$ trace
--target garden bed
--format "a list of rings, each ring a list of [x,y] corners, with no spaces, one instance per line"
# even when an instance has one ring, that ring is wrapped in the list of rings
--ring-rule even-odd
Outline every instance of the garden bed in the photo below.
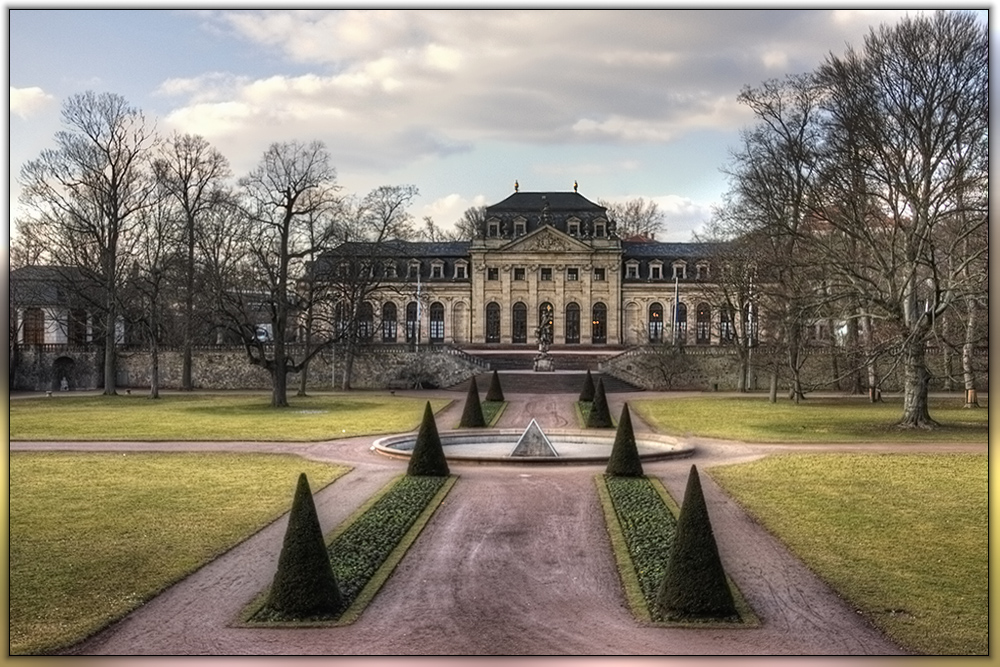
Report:
[[[720,627],[743,627],[759,625],[759,621],[730,579],[729,583],[741,622],[721,621],[664,621],[659,613],[656,603],[657,591],[664,577],[676,529],[679,508],[659,480],[648,477],[614,477],[601,474],[595,477],[609,535],[628,604],[637,619],[656,625],[669,626],[709,624]]]
[[[456,481],[458,476],[434,477],[404,475],[391,482],[333,531],[327,541],[332,566],[342,597],[342,608],[334,615],[303,619],[288,619],[265,607],[269,590],[262,591],[244,611],[240,619],[242,625],[257,626],[263,625],[304,627],[313,626],[346,625],[354,622],[377,593],[446,496]]]
[[[494,427],[502,415],[507,405],[507,401],[483,401],[481,404],[485,424],[487,428]]]

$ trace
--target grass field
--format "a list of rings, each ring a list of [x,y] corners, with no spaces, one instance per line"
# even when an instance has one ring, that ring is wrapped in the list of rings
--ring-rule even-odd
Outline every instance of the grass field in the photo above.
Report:
[[[986,443],[988,436],[988,417],[987,400],[981,399],[982,409],[964,409],[962,397],[930,400],[930,415],[943,426],[935,430],[900,429],[895,426],[902,414],[902,401],[894,397],[874,405],[865,398],[810,398],[798,405],[786,400],[771,405],[765,396],[742,397],[682,397],[635,401],[629,405],[652,426],[662,433],[677,435],[692,435],[750,442],[785,443],[929,442],[954,443]]]
[[[986,454],[881,455],[873,454],[773,455],[752,463],[711,468],[709,473],[754,516],[839,593],[901,645],[926,654],[955,655],[988,654],[988,458]]]
[[[305,472],[315,493],[349,469],[308,461],[295,456],[209,453],[10,453],[10,653],[41,653],[79,640],[146,601],[171,584],[249,536],[289,509],[299,473]]]
[[[20,399],[10,401],[10,440],[102,441],[169,441],[316,441],[363,435],[411,431],[419,425],[427,399],[370,394],[336,394],[289,398],[290,408],[271,409],[269,394],[170,394],[153,401],[143,396],[91,396]],[[450,402],[444,399],[435,399],[430,401],[434,410],[438,411]]]

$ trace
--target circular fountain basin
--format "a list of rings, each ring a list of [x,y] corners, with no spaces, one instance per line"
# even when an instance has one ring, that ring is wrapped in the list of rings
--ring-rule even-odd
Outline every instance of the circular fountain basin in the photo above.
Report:
[[[441,433],[440,437],[446,460],[457,462],[507,464],[602,464],[608,461],[614,440],[614,432],[603,433],[592,430],[546,430],[545,434],[558,454],[557,456],[510,456],[523,432],[516,429],[471,429]],[[652,461],[690,456],[694,450],[693,446],[670,436],[643,433],[635,435],[640,460]],[[389,457],[408,459],[416,442],[416,432],[383,437],[373,443],[370,450]]]

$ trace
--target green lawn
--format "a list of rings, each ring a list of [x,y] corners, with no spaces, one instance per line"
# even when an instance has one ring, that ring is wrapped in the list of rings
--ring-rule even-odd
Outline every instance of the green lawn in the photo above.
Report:
[[[411,431],[419,425],[427,399],[375,394],[335,394],[289,398],[290,408],[271,409],[268,394],[170,394],[153,401],[143,396],[92,396],[19,399],[10,401],[10,440],[109,441],[135,440],[146,441],[178,440],[183,441],[215,440],[238,441],[316,441],[363,435]],[[449,400],[435,399],[430,402],[436,411],[447,405]]]
[[[869,619],[902,645],[925,654],[959,655],[988,654],[988,456],[984,454],[851,454],[775,455],[751,463],[711,468],[710,474],[772,533],[778,536],[804,562]]]
[[[219,453],[141,453],[11,452],[10,457],[10,653],[40,653],[74,643],[140,605],[160,591],[249,536],[289,509],[299,473],[305,472],[315,493],[349,469],[305,460],[295,456]]]
[[[930,415],[943,426],[931,431],[898,428],[894,425],[902,414],[901,399],[894,398],[873,405],[865,398],[823,398],[807,399],[798,405],[786,400],[771,404],[764,395],[740,397],[693,397],[663,398],[636,401],[630,405],[639,415],[660,432],[675,435],[691,435],[754,442],[781,443],[860,443],[871,442],[986,443],[988,438],[988,417],[987,400],[981,399],[982,409],[964,409],[962,397],[930,400]]]

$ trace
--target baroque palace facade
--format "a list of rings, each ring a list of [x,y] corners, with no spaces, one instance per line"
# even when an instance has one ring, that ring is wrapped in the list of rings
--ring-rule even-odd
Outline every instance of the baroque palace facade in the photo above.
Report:
[[[516,192],[502,201],[486,208],[482,229],[474,240],[458,242],[394,242],[382,252],[392,252],[379,303],[370,304],[361,318],[366,337],[386,343],[449,344],[464,347],[536,347],[541,326],[547,324],[553,347],[596,346],[618,348],[674,339],[698,346],[722,343],[730,329],[725,313],[713,307],[702,292],[711,275],[711,243],[661,243],[645,239],[621,239],[605,208],[590,201],[575,191],[571,192]],[[343,246],[332,252],[330,259],[355,251]]]

